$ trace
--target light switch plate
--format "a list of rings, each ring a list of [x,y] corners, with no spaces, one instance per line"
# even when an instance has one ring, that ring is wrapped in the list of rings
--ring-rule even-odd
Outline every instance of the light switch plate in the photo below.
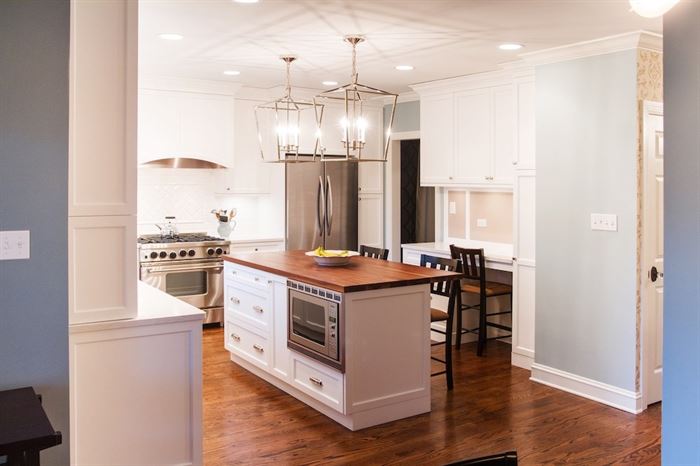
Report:
[[[452,201],[450,202],[449,203],[449,214],[453,215],[456,214],[456,202]]]
[[[0,231],[0,260],[15,260],[30,259],[30,231]]]
[[[488,226],[488,224],[487,219],[483,218],[478,218],[476,223],[478,228],[479,227],[484,228]]]
[[[591,230],[606,231],[612,231],[616,232],[618,228],[617,223],[617,215],[613,214],[591,214]]]

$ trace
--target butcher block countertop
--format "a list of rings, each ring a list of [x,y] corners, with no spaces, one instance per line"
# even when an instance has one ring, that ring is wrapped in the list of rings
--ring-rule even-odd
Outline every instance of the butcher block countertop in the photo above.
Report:
[[[343,293],[424,284],[460,276],[460,274],[394,262],[358,256],[352,257],[349,265],[341,267],[325,267],[317,265],[312,257],[306,256],[304,251],[281,251],[279,252],[261,252],[245,254],[232,254],[224,256],[224,260],[237,264]]]

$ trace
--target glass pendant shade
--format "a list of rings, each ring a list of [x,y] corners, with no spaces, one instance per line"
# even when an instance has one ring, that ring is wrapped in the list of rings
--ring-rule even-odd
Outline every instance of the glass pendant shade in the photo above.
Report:
[[[280,58],[285,62],[287,72],[286,79],[285,95],[279,99],[259,105],[255,107],[255,116],[261,157],[264,162],[275,163],[284,163],[310,160],[299,158],[301,147],[307,149],[308,154],[315,154],[319,141],[318,125],[322,122],[322,107],[310,101],[298,100],[291,97],[290,70],[290,64],[297,59],[292,56],[284,56]],[[305,127],[309,127],[307,131],[303,131]]]
[[[360,162],[386,162],[398,95],[359,83],[356,59],[356,45],[365,40],[359,36],[348,36],[344,40],[352,45],[352,80],[350,84],[326,91],[314,97],[314,103],[326,109],[340,107],[343,115],[337,125],[337,132],[333,129],[329,130],[327,134],[320,135],[315,154],[323,161],[349,160]],[[369,153],[367,147],[367,138],[382,131],[380,127],[372,128],[365,112],[365,105],[371,101],[380,99],[383,105],[387,99],[392,106],[388,127],[378,153]],[[325,138],[339,138],[342,143],[345,157],[327,157],[324,144]],[[323,127],[319,119],[318,128]],[[380,120],[376,125],[382,125]]]

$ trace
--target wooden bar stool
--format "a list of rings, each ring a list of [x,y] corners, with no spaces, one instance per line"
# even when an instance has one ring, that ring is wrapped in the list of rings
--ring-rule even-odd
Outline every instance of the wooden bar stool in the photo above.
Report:
[[[431,323],[445,321],[446,325],[445,331],[430,328],[433,331],[445,335],[445,343],[431,343],[431,347],[443,344],[445,345],[445,358],[444,360],[431,356],[431,359],[445,364],[445,370],[433,373],[431,373],[431,376],[446,374],[447,384],[448,391],[453,389],[452,352],[452,333],[455,309],[458,294],[459,280],[452,279],[435,282],[430,285],[431,294],[448,297],[448,311],[431,308]],[[453,272],[459,272],[459,262],[453,259],[449,259],[431,256],[423,254],[420,260],[420,265],[424,267]]]
[[[464,275],[461,290],[457,297],[457,329],[457,348],[461,348],[461,335],[467,333],[478,334],[477,356],[483,355],[487,340],[495,340],[508,338],[512,337],[512,326],[508,326],[487,320],[489,317],[508,314],[512,314],[512,286],[504,283],[487,281],[484,254],[483,249],[468,249],[450,245],[452,258],[459,260]],[[506,295],[510,297],[510,309],[506,311],[487,313],[487,299]],[[462,323],[462,310],[479,310],[479,323],[478,327],[470,329],[463,328]],[[479,296],[479,305],[462,304],[461,293],[475,294]],[[508,334],[487,338],[487,327],[492,327],[509,332]]]
[[[388,260],[389,249],[377,248],[372,247],[363,245],[361,245],[358,253],[362,256],[378,259],[384,260]]]

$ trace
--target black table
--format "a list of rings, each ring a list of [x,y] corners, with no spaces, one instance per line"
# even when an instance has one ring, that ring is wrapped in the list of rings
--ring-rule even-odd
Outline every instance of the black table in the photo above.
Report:
[[[31,386],[12,390],[0,391],[0,458],[6,456],[6,464],[12,466],[30,466],[39,465],[39,452],[44,449],[61,444],[62,440],[61,433],[54,430],[41,404],[41,397],[37,395]]]

